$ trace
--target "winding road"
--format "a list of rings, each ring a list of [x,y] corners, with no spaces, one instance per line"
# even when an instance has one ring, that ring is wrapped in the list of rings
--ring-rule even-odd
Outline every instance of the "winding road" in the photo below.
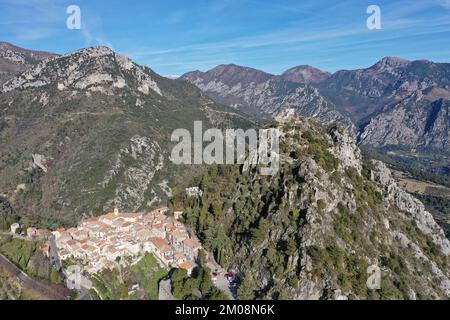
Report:
[[[67,300],[67,297],[60,293],[50,286],[41,282],[30,277],[5,257],[4,255],[0,254],[0,266],[8,273],[12,276],[15,276],[20,283],[22,287],[26,289],[31,290],[50,300]]]

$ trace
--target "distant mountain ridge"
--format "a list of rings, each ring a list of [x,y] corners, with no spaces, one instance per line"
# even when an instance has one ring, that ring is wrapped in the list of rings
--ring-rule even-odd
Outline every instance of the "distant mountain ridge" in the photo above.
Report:
[[[355,121],[359,121],[375,112],[379,112],[381,107],[397,102],[409,96],[418,90],[425,90],[435,87],[442,88],[447,91],[447,97],[450,86],[450,64],[446,63],[434,63],[426,60],[410,61],[393,57],[386,57],[367,69],[349,70],[343,70],[335,73],[330,77],[318,85],[321,92],[330,99],[339,107],[352,114]]]
[[[217,102],[228,105],[245,113],[268,117],[274,117],[287,112],[294,112],[306,117],[314,117],[326,123],[341,122],[351,129],[352,125],[347,117],[340,113],[330,101],[321,95],[316,88],[307,84],[288,80],[284,77],[294,77],[294,73],[277,76],[256,69],[232,65],[220,65],[206,72],[196,71],[184,74],[180,79],[186,80],[194,84]],[[300,82],[300,75],[296,79]]]
[[[40,51],[35,51],[23,49],[6,42],[0,42],[0,85],[5,82],[12,77],[22,72],[29,67],[43,60],[56,57],[59,55]]]
[[[450,96],[450,63],[435,63],[425,60],[409,61],[398,58],[386,57],[370,68],[351,71],[338,71],[329,78],[318,85],[319,91],[336,104],[339,110],[352,115],[352,119],[360,128],[360,144],[378,148],[388,146],[395,149],[406,149],[414,152],[420,150],[426,152],[431,150],[446,154],[450,153],[450,118],[448,112],[448,107]]]
[[[385,57],[369,68],[354,70],[341,70],[332,74],[307,66],[300,66],[289,69],[280,76],[268,74],[262,71],[234,65],[227,67],[223,65],[205,72],[186,73],[180,78],[192,82],[216,101],[229,105],[244,112],[275,117],[286,112],[293,112],[303,116],[316,118],[323,122],[341,122],[349,128],[357,128],[360,144],[376,148],[387,147],[401,149],[408,149],[413,152],[420,150],[424,151],[431,150],[445,154],[450,153],[449,144],[450,136],[446,133],[450,131],[449,118],[446,107],[450,98],[450,63],[436,63],[426,60],[410,61],[395,57]]]
[[[321,82],[327,79],[331,76],[331,73],[327,72],[321,70],[308,65],[302,65],[289,69],[282,73],[281,77],[289,81],[305,84],[313,84]]]

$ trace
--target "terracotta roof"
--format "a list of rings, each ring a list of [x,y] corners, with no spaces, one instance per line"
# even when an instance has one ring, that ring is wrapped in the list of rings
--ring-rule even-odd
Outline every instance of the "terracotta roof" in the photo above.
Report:
[[[89,217],[91,218],[87,218],[83,220],[83,223],[89,224],[91,223],[95,223],[99,221],[99,217]]]
[[[113,220],[118,217],[114,212],[110,212],[112,213],[109,213],[100,217],[100,219]]]
[[[66,231],[66,232],[61,233],[58,241],[64,240],[67,239],[72,238],[70,234]]]
[[[179,253],[175,253],[174,256],[175,259],[186,259],[186,257],[183,253],[177,252]]]
[[[108,226],[104,226],[100,228],[96,231],[98,231],[103,233],[107,233],[110,229]]]
[[[106,251],[107,251],[111,253],[115,253],[119,251],[115,246],[111,245],[110,245],[106,247]]]
[[[179,263],[179,268],[189,271],[190,270],[193,268],[194,268],[195,265],[192,264],[188,262],[184,262],[180,264]]]
[[[149,240],[155,245],[155,247],[158,249],[162,252],[168,252],[172,251],[172,249],[165,239],[161,238],[154,237]]]
[[[152,228],[157,229],[163,229],[164,227],[165,226],[161,223],[156,224],[152,225]]]
[[[67,243],[67,245],[72,246],[74,246],[78,244],[78,242],[74,240],[69,240]]]
[[[95,251],[96,248],[87,244],[86,244],[81,247],[84,251]]]

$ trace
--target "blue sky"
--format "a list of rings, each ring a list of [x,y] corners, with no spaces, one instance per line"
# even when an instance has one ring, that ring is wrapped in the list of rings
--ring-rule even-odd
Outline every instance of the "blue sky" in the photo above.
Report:
[[[343,0],[339,1],[319,0],[162,0],[87,0],[0,0],[0,41],[7,41],[23,47],[60,53],[65,53],[84,47],[98,45],[107,45],[164,75],[179,75],[192,70],[206,70],[223,63],[233,63],[253,67],[277,74],[292,66],[307,64],[332,72],[341,69],[351,69],[370,66],[384,56],[398,56],[408,59],[427,59],[439,62],[450,62],[450,0]],[[81,9],[82,30],[67,30],[66,25],[66,7],[76,3]],[[381,8],[382,30],[370,30],[366,27],[367,7],[373,4]]]

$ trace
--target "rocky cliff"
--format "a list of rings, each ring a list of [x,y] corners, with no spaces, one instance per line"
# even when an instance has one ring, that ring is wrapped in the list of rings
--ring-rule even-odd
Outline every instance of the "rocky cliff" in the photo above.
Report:
[[[378,148],[389,147],[399,148],[403,147],[409,150],[422,151],[432,150],[436,152],[446,154],[450,153],[450,119],[449,112],[450,100],[441,98],[436,100],[428,98],[431,93],[425,94],[421,91],[416,91],[414,94],[370,120],[369,124],[361,131],[359,138],[360,143]]]
[[[415,299],[422,298],[445,299],[450,298],[450,244],[444,233],[421,203],[398,187],[389,170],[383,163],[364,160],[352,139],[342,128],[334,126],[326,127],[313,122],[286,116],[278,119],[284,132],[280,143],[281,153],[280,171],[272,177],[261,177],[256,169],[242,174],[238,169],[220,168],[209,173],[214,179],[214,185],[203,177],[200,184],[205,191],[201,201],[186,197],[183,203],[187,204],[186,220],[194,226],[205,244],[215,255],[221,264],[235,270],[242,280],[237,294],[242,298],[305,299]],[[380,269],[381,275],[380,290],[372,290],[367,287],[369,265]]]
[[[361,144],[378,148],[389,146],[395,149],[414,151],[431,151],[445,154],[450,152],[448,131],[449,127],[449,119],[447,105],[450,98],[450,63],[436,63],[424,60],[416,61],[409,61],[392,57],[386,57],[371,67],[366,69],[338,71],[330,77],[318,84],[319,91],[334,103],[338,109],[351,115],[353,120],[360,128]]]

